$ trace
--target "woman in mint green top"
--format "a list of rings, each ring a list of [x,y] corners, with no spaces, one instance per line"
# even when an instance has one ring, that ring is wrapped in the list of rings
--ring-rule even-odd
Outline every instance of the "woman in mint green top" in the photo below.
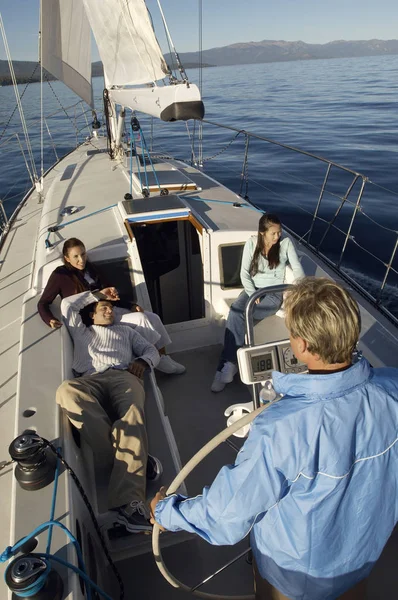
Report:
[[[260,218],[257,236],[253,236],[246,242],[243,252],[240,275],[244,290],[231,306],[226,325],[224,346],[214,380],[211,389],[215,392],[222,391],[227,383],[232,382],[234,375],[238,372],[236,350],[244,344],[245,326],[244,313],[249,297],[258,289],[283,283],[285,276],[285,268],[287,264],[291,265],[295,279],[302,278],[304,274],[293,243],[290,238],[281,238],[282,230],[280,219],[275,215],[266,213]],[[261,320],[276,313],[282,304],[282,294],[270,294],[257,301],[253,314],[254,320]]]

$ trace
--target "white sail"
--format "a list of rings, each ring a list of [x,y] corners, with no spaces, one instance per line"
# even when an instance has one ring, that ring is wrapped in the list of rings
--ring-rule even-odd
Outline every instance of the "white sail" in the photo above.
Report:
[[[168,71],[164,58],[154,33],[148,12],[144,0],[107,0],[100,3],[96,0],[83,0],[103,64],[106,86],[135,85],[154,82],[164,78]]]
[[[42,66],[58,79],[62,81],[88,104],[93,107],[93,98],[91,82],[91,43],[90,26],[87,18],[82,0],[41,0],[41,56]]]

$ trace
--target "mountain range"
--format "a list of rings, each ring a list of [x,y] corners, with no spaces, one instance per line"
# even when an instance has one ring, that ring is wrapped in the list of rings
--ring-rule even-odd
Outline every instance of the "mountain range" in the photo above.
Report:
[[[374,40],[354,41],[337,40],[324,44],[310,44],[300,41],[292,42],[269,40],[264,40],[259,42],[237,43],[222,47],[204,50],[202,56],[202,62],[204,66],[221,66],[304,60],[390,55],[398,54],[398,40]],[[14,61],[14,67],[18,83],[26,83],[31,77],[36,63],[32,61]],[[188,52],[179,54],[182,63],[186,69],[197,67],[199,62],[199,52]],[[0,59],[0,84],[5,85],[11,82],[7,61]],[[98,61],[92,64],[92,77],[103,75],[102,63]],[[38,67],[30,81],[40,81],[40,72]],[[170,55],[165,55],[166,62],[172,67],[172,61]],[[51,75],[47,74],[47,79],[54,79]]]
[[[374,39],[365,41],[352,41],[338,40],[323,44],[310,44],[300,41],[292,42],[269,40],[264,40],[259,42],[237,43],[227,46],[205,50],[201,53],[203,62],[216,66],[221,66],[272,62],[355,57],[398,54],[398,40],[381,40]],[[197,63],[199,56],[198,52],[180,53],[180,58],[183,64],[188,63]]]

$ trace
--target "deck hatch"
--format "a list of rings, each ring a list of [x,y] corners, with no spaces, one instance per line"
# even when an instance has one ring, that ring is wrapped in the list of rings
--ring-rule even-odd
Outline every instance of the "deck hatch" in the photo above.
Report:
[[[60,179],[60,181],[68,180],[72,178],[75,170],[77,166],[77,163],[73,163],[75,164],[71,164],[66,167]]]
[[[190,216],[190,210],[177,195],[172,194],[165,196],[152,196],[146,199],[124,200],[122,203],[124,211],[129,222],[151,221],[169,219],[177,219]]]
[[[141,170],[140,175],[138,172],[133,166],[133,180],[140,188],[143,186],[149,189],[150,192],[159,192],[159,187],[162,189],[167,189],[170,191],[182,191],[197,190],[197,184],[179,170],[174,169],[162,170],[155,166],[156,172],[156,178],[153,170],[147,168],[146,174]],[[129,178],[131,175],[131,171],[129,171]]]

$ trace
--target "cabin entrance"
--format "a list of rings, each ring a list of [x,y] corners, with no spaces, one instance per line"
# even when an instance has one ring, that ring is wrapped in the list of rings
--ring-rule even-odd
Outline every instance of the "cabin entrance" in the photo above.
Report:
[[[152,222],[131,223],[133,234],[136,240],[147,287],[152,306],[152,310],[159,315],[165,324],[184,322],[205,317],[203,270],[199,237],[199,233],[192,223],[186,218],[182,219]]]

